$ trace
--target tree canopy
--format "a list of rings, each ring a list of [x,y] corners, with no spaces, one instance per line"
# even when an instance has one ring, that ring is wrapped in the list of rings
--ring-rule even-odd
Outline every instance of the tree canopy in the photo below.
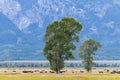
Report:
[[[45,43],[44,52],[45,57],[49,60],[50,64],[50,68],[55,71],[57,72],[55,73],[59,73],[59,72],[63,67],[64,69],[64,60],[73,59],[74,57],[72,53],[72,50],[75,50],[76,47],[74,43],[73,45],[73,42],[78,42],[79,40],[79,34],[82,28],[82,25],[73,18],[66,17],[64,18],[63,19],[59,21],[55,21],[47,26],[46,32],[44,36],[44,40],[46,44]]]

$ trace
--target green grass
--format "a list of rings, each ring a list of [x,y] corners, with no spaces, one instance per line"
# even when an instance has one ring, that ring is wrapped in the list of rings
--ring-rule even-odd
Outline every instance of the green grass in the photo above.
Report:
[[[44,75],[40,74],[42,75],[36,74],[1,74],[0,76],[0,80],[120,80],[120,75],[114,74],[89,74],[75,75],[65,75],[67,74],[63,75],[49,74],[44,74],[46,75],[42,74]]]

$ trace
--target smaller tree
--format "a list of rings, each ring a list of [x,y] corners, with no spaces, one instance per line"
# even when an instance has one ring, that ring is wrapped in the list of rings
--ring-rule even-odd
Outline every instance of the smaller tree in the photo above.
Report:
[[[95,52],[99,49],[97,48],[101,47],[101,44],[100,43],[95,41],[95,40],[90,39],[85,41],[84,42],[82,45],[81,47],[80,45],[79,52],[79,57],[84,60],[81,62],[84,64],[84,68],[88,71],[87,72],[91,71],[92,67],[95,63],[93,61],[93,55],[95,55]]]

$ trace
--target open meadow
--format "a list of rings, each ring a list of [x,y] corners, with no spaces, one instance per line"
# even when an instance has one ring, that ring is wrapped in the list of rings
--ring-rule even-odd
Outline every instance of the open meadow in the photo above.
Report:
[[[120,74],[116,73],[110,73],[112,72],[116,69],[95,69],[91,72],[89,73],[85,72],[82,68],[81,70],[79,69],[70,69],[62,70],[63,72],[59,74],[55,74],[54,72],[49,70],[50,69],[31,69],[29,68],[25,69],[27,68],[21,69],[7,69],[3,68],[5,69],[0,69],[0,80],[120,80]]]

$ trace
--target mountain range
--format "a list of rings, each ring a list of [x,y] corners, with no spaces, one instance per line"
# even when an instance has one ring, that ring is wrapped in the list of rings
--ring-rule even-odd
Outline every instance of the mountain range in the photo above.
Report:
[[[82,24],[83,28],[79,35],[80,37],[80,41],[79,43],[75,43],[77,47],[78,47],[86,40],[90,38],[94,39],[99,42],[101,43],[102,47],[99,49],[94,58],[100,60],[119,60],[120,52],[120,36],[119,38],[120,32],[120,14],[120,0],[69,0],[40,0],[0,0],[0,60],[34,60],[45,59],[44,55],[42,50],[45,44],[43,40],[43,39],[47,25],[51,23],[56,20],[60,20],[64,17],[72,17]],[[73,52],[75,59],[80,59],[77,57],[78,49],[78,48],[74,51]]]

